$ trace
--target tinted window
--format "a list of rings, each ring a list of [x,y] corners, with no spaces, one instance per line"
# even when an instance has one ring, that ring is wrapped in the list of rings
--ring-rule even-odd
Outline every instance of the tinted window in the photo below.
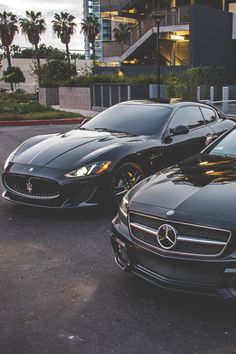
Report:
[[[88,122],[84,124],[82,128],[93,130],[105,129],[116,130],[136,135],[160,135],[165,124],[168,119],[171,109],[167,107],[152,105],[130,104],[120,104],[112,107],[101,113],[92,119]]]
[[[205,123],[201,112],[199,108],[200,107],[183,107],[178,110],[174,115],[169,125],[169,129],[172,130],[176,128],[177,126],[182,125],[186,126],[190,129],[196,128],[205,125]]]
[[[211,155],[227,155],[236,157],[236,129],[235,129],[226,136],[216,145],[213,148],[209,153]]]
[[[216,121],[217,118],[216,117],[215,111],[213,111],[213,110],[209,108],[201,107],[202,112],[204,116],[205,120],[207,124],[210,124]]]

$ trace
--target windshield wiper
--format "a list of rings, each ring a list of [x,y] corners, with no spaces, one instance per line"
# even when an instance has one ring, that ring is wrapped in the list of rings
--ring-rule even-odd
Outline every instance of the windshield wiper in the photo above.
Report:
[[[94,130],[86,128],[87,127],[79,127],[76,129],[90,131],[94,131]]]
[[[119,133],[124,134],[131,135],[131,133],[124,131],[117,130],[113,129],[105,128],[94,128],[94,130],[99,131],[103,132],[102,131],[114,133]]]

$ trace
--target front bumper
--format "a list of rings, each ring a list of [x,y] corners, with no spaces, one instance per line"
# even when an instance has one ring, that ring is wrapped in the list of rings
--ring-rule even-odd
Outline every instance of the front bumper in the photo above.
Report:
[[[201,259],[195,259],[188,257],[171,256],[157,252],[135,242],[130,236],[128,227],[117,216],[113,221],[111,240],[116,262],[121,269],[132,273],[139,277],[160,287],[166,289],[196,294],[216,296],[226,299],[236,298],[236,256],[233,260],[232,255],[223,259],[218,258],[213,260]]]
[[[58,194],[55,198],[50,197],[50,198],[34,195],[25,195],[9,188],[6,182],[6,173],[3,174],[2,178],[2,182],[5,190],[2,195],[5,200],[19,204],[46,208],[69,209],[91,206],[95,206],[100,204],[105,194],[104,189],[108,182],[108,174],[106,174],[92,178],[82,179],[69,179],[64,177],[62,171],[47,171],[47,173],[37,172],[34,174],[28,175],[17,171],[12,174],[20,177],[25,176],[26,181],[31,180],[33,186],[34,180],[38,179],[42,181],[52,182],[57,186]]]

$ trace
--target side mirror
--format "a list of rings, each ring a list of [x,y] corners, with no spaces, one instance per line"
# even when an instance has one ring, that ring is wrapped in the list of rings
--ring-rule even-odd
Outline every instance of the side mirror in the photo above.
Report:
[[[180,125],[178,126],[174,129],[172,133],[174,136],[177,135],[182,135],[187,134],[189,133],[189,129],[188,127],[183,125]]]

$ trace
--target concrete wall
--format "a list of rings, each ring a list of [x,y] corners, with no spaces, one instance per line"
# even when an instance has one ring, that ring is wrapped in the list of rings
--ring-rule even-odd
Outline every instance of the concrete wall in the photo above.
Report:
[[[13,57],[12,62],[12,66],[15,66],[20,67],[25,77],[26,81],[25,83],[21,83],[19,87],[31,93],[35,92],[38,86],[36,78],[33,76],[32,71],[34,64],[32,59],[14,59]],[[0,77],[2,77],[3,73],[3,71],[7,69],[7,61],[5,58],[2,62],[3,66],[0,72]],[[0,81],[0,88],[9,89],[10,89],[10,84],[6,84],[4,81]],[[42,64],[45,63],[44,59],[43,61],[42,59]]]
[[[24,74],[26,81],[25,83],[20,84],[20,87],[28,92],[36,92],[38,85],[36,78],[32,75],[32,69],[34,66],[33,60],[31,59],[14,59],[13,57],[12,62],[12,66],[16,66],[20,67],[20,68]],[[89,66],[93,63],[89,60],[76,60],[76,68],[79,76],[81,72],[81,70],[87,65]],[[3,73],[3,71],[7,69],[7,61],[5,58],[2,62],[3,66],[1,70],[0,71],[0,78],[2,77]],[[10,91],[10,84],[7,84],[3,82],[5,81],[0,81],[0,88],[9,89]],[[45,62],[45,60],[41,59],[42,66]],[[73,64],[73,59],[72,62]]]
[[[40,88],[39,91],[39,101],[40,103],[45,105],[49,105],[53,106],[54,105],[59,105],[59,88]]]
[[[69,109],[91,110],[91,99],[90,88],[78,87],[60,87],[59,90],[59,102],[60,108]]]

